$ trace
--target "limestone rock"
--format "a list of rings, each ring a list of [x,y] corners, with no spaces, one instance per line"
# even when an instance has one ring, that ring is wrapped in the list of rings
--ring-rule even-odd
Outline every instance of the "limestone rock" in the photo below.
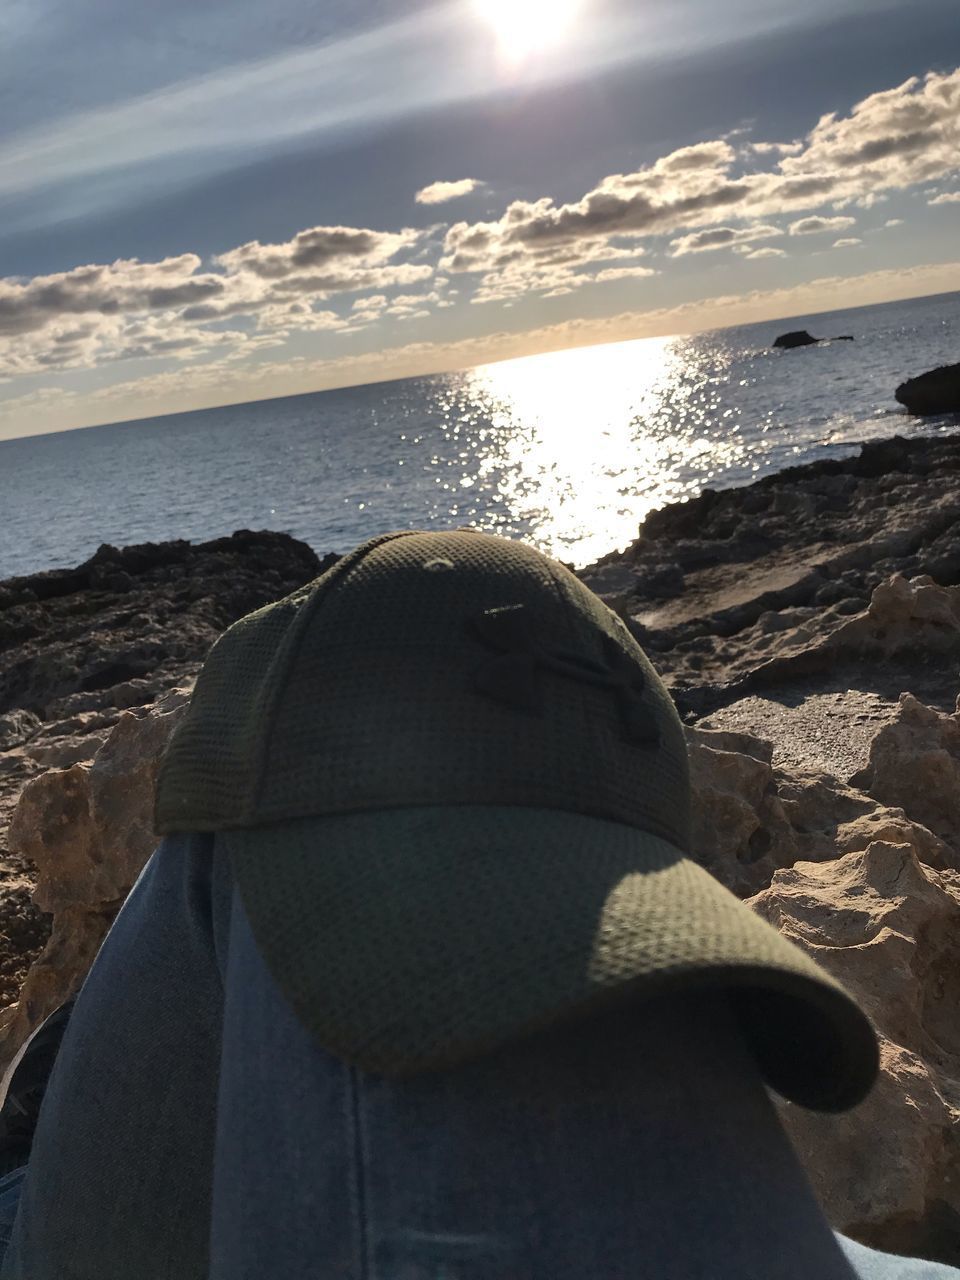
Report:
[[[882,1040],[882,1077],[875,1091],[857,1109],[840,1116],[822,1116],[784,1105],[785,1120],[834,1225],[867,1243],[896,1252],[933,1254],[956,1265],[960,1260],[960,1240],[954,1227],[960,1213],[960,1182],[954,1175],[960,1161],[960,875],[922,867],[910,845],[875,841],[865,849],[828,863],[802,864],[775,872],[771,886],[750,900],[751,906],[844,984],[870,1016]]]
[[[801,861],[826,862],[846,853],[861,851],[879,839],[908,845],[925,864],[935,868],[960,868],[960,846],[945,841],[902,808],[881,802],[830,775],[817,771],[776,767],[771,742],[747,734],[688,727],[686,733],[694,802],[693,855],[737,896],[746,897],[767,887],[777,870]]]
[[[879,732],[872,742],[868,766],[853,780],[885,805],[899,806],[913,819],[927,827],[943,841],[960,849],[960,699],[956,714],[944,714],[922,704],[911,693],[903,693],[899,701],[896,720]]]
[[[743,897],[768,883],[775,868],[789,865],[795,860],[797,849],[794,833],[780,803],[772,762],[772,744],[748,735],[689,728],[687,738],[694,806],[693,847],[697,859],[732,891]]]
[[[650,512],[629,549],[579,572],[586,583],[616,597],[613,601],[672,689],[682,712],[700,718],[759,688],[782,688],[784,681],[819,676],[823,690],[839,665],[849,666],[852,688],[858,664],[896,655],[895,697],[906,688],[931,701],[923,658],[930,652],[952,653],[955,630],[942,616],[937,626],[921,614],[904,615],[884,637],[883,592],[865,624],[839,635],[831,646],[822,643],[846,623],[867,612],[875,590],[897,574],[909,584],[928,577],[945,590],[960,586],[960,432],[927,438],[895,439],[866,443],[855,457],[828,460],[772,473],[741,489],[704,490],[698,497]]]
[[[890,656],[907,647],[934,652],[943,652],[960,648],[960,587],[942,587],[926,574],[909,580],[896,573],[875,588],[865,613],[842,623],[826,642],[829,649],[866,650]]]
[[[36,866],[35,904],[53,916],[51,935],[46,947],[29,971],[17,1004],[0,1025],[0,1071],[31,1032],[49,1014],[79,988],[116,913],[157,842],[152,825],[153,799],[159,759],[190,694],[185,688],[168,692],[149,712],[124,712],[90,764],[50,770],[29,781],[23,790],[7,835],[11,848]]]

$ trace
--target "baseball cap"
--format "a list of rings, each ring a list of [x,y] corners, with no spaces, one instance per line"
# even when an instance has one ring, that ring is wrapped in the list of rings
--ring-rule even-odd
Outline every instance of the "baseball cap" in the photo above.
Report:
[[[285,996],[322,1047],[364,1071],[395,1077],[455,1067],[538,1031],[619,1004],[630,1017],[646,997],[682,988],[713,989],[732,1001],[768,1084],[791,1101],[822,1110],[842,1110],[863,1099],[877,1074],[877,1042],[868,1019],[841,986],[706,872],[690,847],[691,797],[683,729],[668,692],[624,623],[567,569],[523,543],[463,530],[389,533],[365,542],[317,579],[236,623],[213,646],[161,765],[155,815],[157,832],[220,831],[257,944]]]

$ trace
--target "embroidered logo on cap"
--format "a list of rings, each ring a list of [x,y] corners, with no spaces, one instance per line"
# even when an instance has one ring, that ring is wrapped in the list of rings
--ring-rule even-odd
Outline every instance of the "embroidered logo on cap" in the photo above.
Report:
[[[659,745],[660,734],[650,709],[643,701],[645,686],[643,671],[608,635],[603,636],[604,661],[598,661],[584,655],[558,649],[538,633],[525,606],[520,604],[487,610],[469,620],[471,633],[497,655],[482,663],[475,673],[475,686],[477,691],[517,710],[536,715],[544,714],[544,692],[541,671],[549,671],[575,681],[609,690],[616,698],[624,739],[632,745],[652,747]]]

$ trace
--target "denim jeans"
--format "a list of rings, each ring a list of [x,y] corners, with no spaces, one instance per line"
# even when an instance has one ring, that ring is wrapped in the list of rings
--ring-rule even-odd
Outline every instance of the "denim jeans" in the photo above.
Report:
[[[831,1233],[721,997],[674,999],[534,1038],[457,1071],[400,1082],[364,1075],[326,1054],[307,1036],[261,960],[223,852],[213,836],[166,838],[143,872],[112,928],[83,987],[50,1081],[28,1169],[0,1181],[0,1249],[9,1236],[1,1280],[749,1280],[960,1280],[954,1269],[877,1254]]]

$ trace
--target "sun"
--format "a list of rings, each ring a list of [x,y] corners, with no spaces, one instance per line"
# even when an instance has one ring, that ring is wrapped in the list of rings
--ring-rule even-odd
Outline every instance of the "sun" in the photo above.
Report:
[[[521,61],[560,42],[568,33],[582,4],[582,0],[474,0],[474,8],[478,14],[493,30],[504,56],[515,62]]]

